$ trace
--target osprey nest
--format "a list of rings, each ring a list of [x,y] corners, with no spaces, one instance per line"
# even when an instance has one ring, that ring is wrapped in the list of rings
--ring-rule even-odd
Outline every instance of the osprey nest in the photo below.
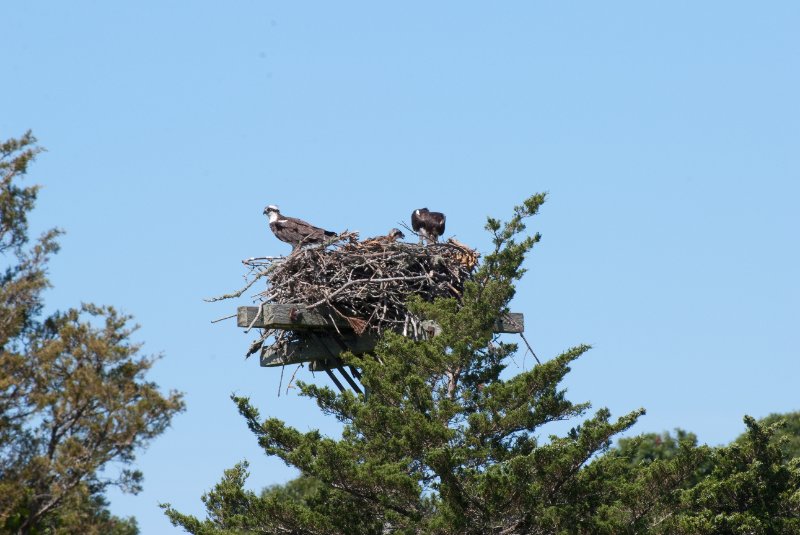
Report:
[[[385,237],[359,241],[356,232],[344,232],[320,245],[298,247],[287,257],[263,257],[242,261],[249,269],[247,286],[235,294],[223,296],[218,299],[239,296],[260,279],[266,279],[267,288],[253,296],[260,304],[295,304],[318,310],[331,318],[333,325],[335,316],[345,319],[357,335],[367,332],[379,333],[387,328],[413,337],[420,331],[420,321],[406,309],[409,296],[416,295],[429,302],[436,298],[460,298],[465,282],[469,280],[477,264],[479,253],[452,238],[446,242],[423,245],[394,241]],[[291,336],[290,331],[264,332],[261,342],[271,335],[275,337],[275,345],[286,343]]]

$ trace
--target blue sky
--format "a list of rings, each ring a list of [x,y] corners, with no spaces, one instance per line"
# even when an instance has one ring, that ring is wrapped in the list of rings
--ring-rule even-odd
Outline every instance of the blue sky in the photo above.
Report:
[[[294,474],[279,462],[264,457],[228,398],[232,392],[251,396],[264,415],[280,417],[301,428],[336,434],[338,427],[296,394],[277,396],[279,372],[242,358],[250,339],[231,322],[209,323],[248,301],[207,304],[202,299],[239,288],[244,274],[241,258],[288,252],[270,233],[261,211],[269,203],[326,228],[358,230],[365,236],[383,233],[423,205],[448,214],[448,233],[485,251],[489,238],[482,229],[486,215],[502,217],[533,192],[549,191],[549,200],[530,228],[543,234],[512,308],[526,315],[527,337],[543,359],[583,342],[594,345],[565,381],[571,399],[608,407],[618,416],[643,405],[648,411],[633,430],[638,433],[683,427],[710,444],[726,443],[743,431],[742,416],[798,410],[798,360],[800,139],[800,5],[795,2],[503,2],[501,6],[475,2],[95,2],[12,2],[2,8],[3,82],[0,86],[0,138],[16,136],[31,128],[46,148],[28,178],[44,186],[32,221],[37,231],[57,225],[67,231],[51,270],[50,310],[89,301],[114,305],[136,317],[146,352],[164,355],[151,376],[162,388],[184,390],[189,409],[137,459],[145,475],[145,491],[135,497],[111,493],[112,512],[136,516],[144,534],[174,532],[156,505],[167,501],[183,512],[203,513],[200,498],[234,462],[250,460],[252,489],[283,481]],[[325,382],[303,370],[300,378]]]

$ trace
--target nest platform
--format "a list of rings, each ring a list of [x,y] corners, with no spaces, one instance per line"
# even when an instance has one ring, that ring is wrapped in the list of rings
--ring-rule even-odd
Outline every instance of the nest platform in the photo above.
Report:
[[[422,245],[379,238],[359,242],[357,234],[346,232],[325,244],[295,249],[289,256],[252,258],[242,262],[249,268],[247,287],[223,298],[237,297],[263,279],[267,288],[254,295],[256,305],[239,307],[237,311],[237,325],[248,330],[259,329],[262,336],[251,345],[248,355],[259,352],[261,365],[267,367],[309,362],[311,370],[325,370],[339,387],[343,387],[330,370],[339,370],[353,389],[360,391],[343,366],[339,355],[346,350],[359,355],[372,352],[381,333],[389,329],[415,339],[422,339],[436,334],[438,326],[415,315],[405,307],[410,297],[417,296],[427,301],[442,298],[460,299],[466,282],[470,280],[480,258],[476,251],[452,238],[445,242]],[[524,328],[523,314],[509,314],[495,325],[495,332],[522,333]],[[350,369],[353,376],[358,379],[358,370]]]

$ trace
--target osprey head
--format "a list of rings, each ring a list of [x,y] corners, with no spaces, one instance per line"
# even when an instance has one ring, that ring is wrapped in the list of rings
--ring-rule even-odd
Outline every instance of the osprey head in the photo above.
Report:
[[[268,217],[270,224],[274,223],[278,221],[280,217],[279,208],[275,205],[268,205],[264,210],[263,214]]]
[[[405,235],[400,230],[396,228],[392,228],[388,234],[388,237],[393,241],[395,241],[399,239],[405,238]]]

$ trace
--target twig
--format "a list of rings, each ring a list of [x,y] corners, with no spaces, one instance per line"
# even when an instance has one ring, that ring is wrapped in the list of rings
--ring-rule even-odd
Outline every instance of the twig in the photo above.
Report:
[[[266,271],[262,271],[241,289],[239,291],[228,294],[216,297],[203,299],[208,302],[214,302],[226,299],[234,298],[238,298],[258,280],[268,274]]]
[[[291,386],[297,372],[302,366],[303,368],[303,364],[302,363],[298,365],[298,366],[293,373],[288,383],[287,384],[286,394],[288,395],[288,391]]]
[[[251,257],[247,259],[241,261],[244,265],[249,265],[254,262],[259,260],[270,261],[280,260],[286,258],[283,256],[264,256],[260,257]]]
[[[262,315],[265,302],[261,302],[258,309],[257,313],[254,317],[252,321],[245,331],[245,333],[249,332],[251,330],[258,319]]]

